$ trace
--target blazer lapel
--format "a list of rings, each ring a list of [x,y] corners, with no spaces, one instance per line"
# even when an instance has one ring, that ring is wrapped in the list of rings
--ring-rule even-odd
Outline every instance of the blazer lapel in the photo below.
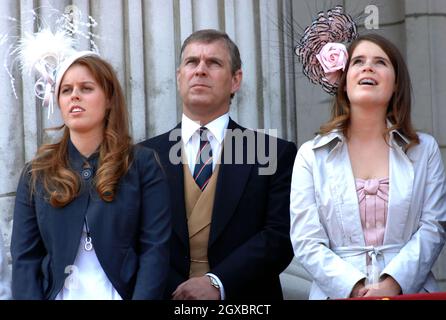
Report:
[[[223,147],[221,158],[222,162],[220,166],[216,190],[209,240],[209,248],[224,229],[234,213],[237,206],[246,186],[253,164],[235,164],[233,160],[230,164],[223,162],[226,147],[231,147],[233,158],[235,154],[235,145],[233,143]],[[239,126],[231,119],[228,125],[229,130],[237,129],[246,130]],[[245,145],[243,151],[245,154],[247,149]]]

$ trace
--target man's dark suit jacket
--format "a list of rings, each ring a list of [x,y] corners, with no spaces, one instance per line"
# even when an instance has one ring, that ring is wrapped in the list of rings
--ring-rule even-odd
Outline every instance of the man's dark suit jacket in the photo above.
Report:
[[[38,184],[36,195],[31,198],[29,188],[29,168],[25,168],[18,186],[15,205],[11,246],[12,262],[12,291],[14,299],[54,299],[64,285],[66,277],[73,271],[70,276],[76,276],[75,270],[70,266],[74,264],[78,249],[86,215],[96,255],[108,278],[123,299],[162,299],[166,283],[169,260],[169,240],[171,233],[171,217],[169,192],[165,177],[153,151],[136,145],[133,152],[133,161],[127,173],[121,178],[113,202],[102,201],[91,183],[91,178],[86,181],[79,196],[63,208],[54,208],[45,200],[41,184]],[[70,141],[68,149],[70,165],[74,171],[80,173],[85,160]],[[97,168],[98,154],[96,153],[86,160],[92,168]]]
[[[290,221],[289,206],[291,175],[294,161],[297,150],[295,144],[277,138],[277,154],[274,154],[273,161],[277,161],[277,171],[272,175],[259,175],[258,169],[262,167],[257,156],[252,163],[240,164],[223,163],[228,148],[232,148],[232,161],[236,156],[234,150],[236,142],[230,146],[229,139],[225,138],[217,183],[208,247],[208,258],[211,272],[218,276],[225,289],[226,299],[283,299],[279,275],[289,264],[293,256],[292,246],[289,237]],[[183,164],[172,164],[168,157],[172,147],[181,145],[181,136],[175,133],[176,139],[169,141],[171,131],[141,143],[156,150],[167,176],[171,194],[173,231],[171,239],[171,261],[165,298],[169,300],[177,286],[189,278],[190,260],[188,230],[186,218],[183,179]],[[256,140],[267,139],[265,146],[268,154],[269,136],[246,129],[230,120],[228,129],[238,129],[249,135],[254,136]],[[249,149],[245,138],[242,150],[245,160]],[[259,149],[256,143],[250,151],[256,153]],[[175,129],[179,132],[181,123]]]

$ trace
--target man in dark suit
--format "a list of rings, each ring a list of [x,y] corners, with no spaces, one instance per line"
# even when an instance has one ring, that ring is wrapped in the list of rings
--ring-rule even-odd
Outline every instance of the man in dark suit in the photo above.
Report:
[[[194,33],[185,40],[181,49],[181,63],[177,71],[177,83],[183,103],[183,115],[181,123],[167,133],[142,142],[146,146],[156,150],[167,175],[171,193],[173,233],[171,239],[171,260],[165,299],[283,299],[279,275],[289,264],[293,256],[289,233],[289,198],[292,169],[297,147],[292,143],[264,134],[243,128],[228,117],[231,99],[240,87],[242,75],[240,54],[237,47],[226,34],[215,30],[202,30]]]

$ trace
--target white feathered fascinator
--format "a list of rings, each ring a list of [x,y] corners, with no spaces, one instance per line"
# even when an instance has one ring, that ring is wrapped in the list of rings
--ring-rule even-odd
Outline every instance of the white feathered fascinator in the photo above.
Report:
[[[98,55],[97,51],[97,47],[92,39],[95,35],[91,33],[85,34],[80,31],[77,26],[80,22],[74,23],[67,14],[63,14],[60,18],[56,20],[56,31],[54,31],[48,26],[40,27],[38,32],[34,33],[25,33],[23,37],[18,40],[16,45],[10,54],[15,57],[13,64],[18,62],[23,75],[37,78],[34,88],[35,96],[42,100],[42,106],[48,108],[48,117],[54,112],[54,100],[57,87],[63,75],[68,68],[77,58],[88,55]],[[75,35],[90,39],[90,43],[96,51],[76,51],[77,40],[73,37]],[[89,17],[91,23],[80,23],[87,27],[94,27],[97,25],[93,18]],[[14,79],[12,78],[11,82],[14,90]]]
[[[73,40],[65,31],[56,31],[54,34],[48,27],[39,32],[32,34],[27,34],[21,39],[17,48],[18,57],[22,71],[26,75],[32,76],[36,74],[38,78],[34,87],[35,95],[42,100],[42,106],[48,107],[48,116],[53,112],[54,106],[54,92],[56,81],[56,74],[58,66],[66,59],[71,56],[76,52],[73,47]]]

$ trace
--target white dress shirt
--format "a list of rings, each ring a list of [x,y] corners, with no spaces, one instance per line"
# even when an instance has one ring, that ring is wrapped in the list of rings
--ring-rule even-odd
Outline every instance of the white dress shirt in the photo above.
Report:
[[[183,114],[182,118],[181,133],[181,137],[183,142],[183,146],[186,153],[187,160],[192,176],[194,171],[196,158],[200,144],[200,137],[199,130],[201,126],[199,123],[192,120]],[[229,114],[227,113],[205,125],[208,130],[207,136],[212,149],[213,161],[213,171],[215,166],[219,160],[220,153],[222,148],[223,141],[229,121]]]
[[[86,239],[86,230],[84,224],[84,228],[79,245],[78,252],[73,266],[67,266],[70,267],[64,271],[71,274],[66,278],[64,286],[55,298],[57,300],[123,300],[108,278],[99,262],[93,246],[90,251],[85,250],[84,246]]]
[[[200,135],[199,130],[201,126],[199,123],[192,120],[184,114],[182,116],[181,135],[184,150],[186,154],[188,165],[192,176],[194,172],[196,158],[200,144]],[[211,146],[213,158],[213,170],[215,169],[215,165],[219,162],[220,154],[222,149],[223,141],[229,121],[229,114],[227,113],[223,115],[205,125],[208,130],[207,137]],[[215,274],[207,273],[208,276],[210,276],[216,280],[220,287],[221,300],[225,300],[225,293],[223,285],[219,278]]]

